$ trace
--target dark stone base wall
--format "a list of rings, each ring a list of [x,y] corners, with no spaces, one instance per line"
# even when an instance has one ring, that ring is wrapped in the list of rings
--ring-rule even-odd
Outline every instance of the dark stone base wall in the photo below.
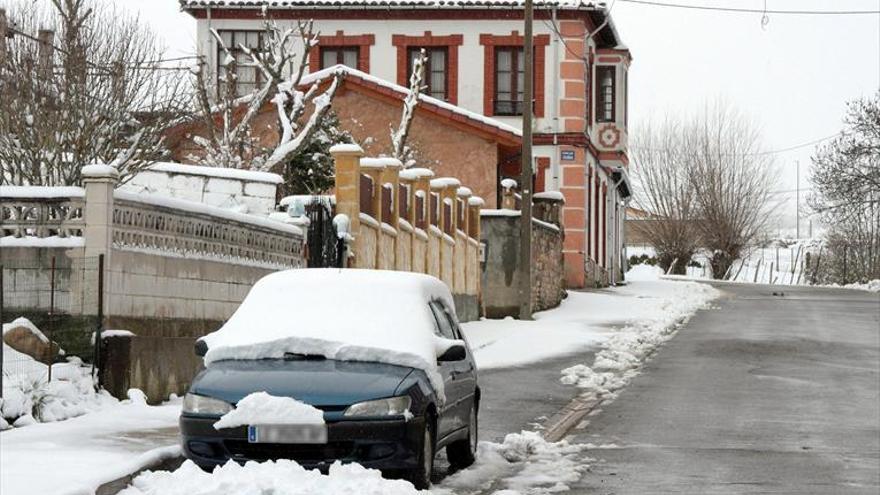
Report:
[[[520,229],[518,216],[483,216],[481,220],[481,240],[485,245],[485,261],[482,265],[482,288],[485,316],[489,318],[519,317],[519,275]],[[532,233],[532,305],[534,311],[541,311],[558,306],[564,296],[564,267],[562,253],[563,238],[560,231],[539,223],[534,223]]]
[[[106,328],[130,330],[135,337],[111,337],[103,339],[102,354],[103,361],[102,378],[104,387],[117,398],[125,398],[129,388],[139,388],[147,395],[149,403],[158,403],[168,399],[170,394],[184,395],[194,377],[203,366],[202,359],[194,354],[194,344],[196,339],[217,329],[222,325],[222,321],[204,320],[125,318],[108,318]]]

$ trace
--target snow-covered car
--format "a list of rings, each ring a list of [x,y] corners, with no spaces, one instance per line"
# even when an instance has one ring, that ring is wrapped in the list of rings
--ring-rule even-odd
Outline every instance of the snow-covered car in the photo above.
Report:
[[[195,346],[207,367],[195,378],[185,398],[180,423],[184,455],[205,469],[231,461],[292,459],[307,467],[326,468],[335,461],[354,462],[411,480],[419,488],[429,487],[435,454],[444,447],[451,465],[462,467],[472,464],[476,452],[480,393],[475,362],[457,322],[452,296],[445,284],[431,276],[400,272],[369,270],[305,269],[273,273],[256,283],[240,307],[219,330],[200,339]]]

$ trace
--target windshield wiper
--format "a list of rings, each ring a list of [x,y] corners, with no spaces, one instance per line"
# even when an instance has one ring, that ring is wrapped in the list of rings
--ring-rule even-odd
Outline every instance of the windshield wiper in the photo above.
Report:
[[[285,360],[300,361],[313,361],[324,360],[327,358],[325,356],[317,354],[307,354],[299,353],[287,352],[283,355]]]

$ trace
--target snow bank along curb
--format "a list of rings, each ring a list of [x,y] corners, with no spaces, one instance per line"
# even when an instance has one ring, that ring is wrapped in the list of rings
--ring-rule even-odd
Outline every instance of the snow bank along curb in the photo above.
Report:
[[[548,442],[535,432],[524,431],[507,435],[502,443],[480,442],[475,464],[446,478],[429,492],[416,490],[408,481],[384,479],[379,471],[365,468],[357,464],[333,463],[326,475],[317,470],[306,470],[294,461],[287,460],[269,461],[261,463],[249,462],[244,465],[230,462],[208,474],[187,460],[175,471],[142,472],[120,495],[224,495],[238,493],[275,493],[279,495],[345,494],[374,495],[415,495],[419,494],[450,495],[479,491],[513,490],[505,493],[549,493],[565,491],[580,478],[591,460],[581,455],[587,448],[583,445],[572,445],[566,442]]]
[[[708,285],[687,282],[683,282],[671,296],[663,300],[661,316],[639,321],[623,328],[605,342],[601,351],[597,353],[592,366],[581,364],[562,370],[561,381],[565,384],[574,385],[601,399],[614,399],[616,391],[625,386],[639,371],[646,358],[655,352],[659,346],[674,336],[677,330],[698,310],[706,307],[708,303],[719,296],[720,292]]]

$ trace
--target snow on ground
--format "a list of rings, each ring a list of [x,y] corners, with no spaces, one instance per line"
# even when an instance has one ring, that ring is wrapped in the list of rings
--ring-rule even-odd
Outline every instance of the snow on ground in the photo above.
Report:
[[[454,474],[443,480],[432,492],[442,495],[453,493],[460,495],[480,493],[488,493],[512,495],[519,494],[538,494],[562,492],[569,489],[569,485],[577,481],[589,466],[590,459],[581,455],[585,450],[584,445],[570,444],[566,441],[551,443],[543,439],[539,433],[524,431],[520,433],[508,434],[502,443],[481,442],[478,447],[477,461],[470,467]]]
[[[96,392],[91,366],[83,363],[78,357],[68,357],[66,362],[52,364],[52,381],[48,381],[49,366],[3,343],[3,393],[0,399],[0,418],[14,426],[28,426],[36,422],[48,422],[59,421],[84,414],[118,402],[104,391]],[[27,328],[41,340],[48,342],[47,338],[35,325],[25,318],[20,318],[11,323],[3,325],[3,333],[16,326]],[[5,429],[5,425],[0,422],[0,429]]]
[[[252,462],[243,466],[230,462],[208,473],[189,461],[173,472],[160,471],[144,473],[135,479],[132,486],[122,491],[119,495],[216,495],[239,494],[304,495],[321,494],[398,495],[412,495],[420,493],[407,481],[383,479],[379,471],[367,469],[357,464],[333,464],[325,476],[316,470],[306,470],[294,461],[279,460],[260,463]]]
[[[584,292],[569,291],[559,308],[537,313],[534,321],[521,321],[510,318],[503,320],[483,320],[462,324],[464,333],[474,353],[479,368],[484,369],[523,365],[553,357],[580,352],[600,346],[619,333],[617,328],[661,318],[670,307],[669,299],[687,296],[697,284],[685,284],[668,281],[658,281],[659,269],[646,265],[638,265],[627,274],[628,285],[601,290]],[[693,312],[699,307],[691,307]]]
[[[629,285],[615,289],[616,293],[623,297],[635,297],[636,301],[646,299],[654,302],[651,311],[645,312],[642,317],[630,319],[626,325],[614,331],[601,345],[602,349],[596,354],[592,365],[581,364],[562,370],[562,382],[579,387],[602,398],[613,398],[615,392],[627,384],[639,371],[646,358],[655,352],[659,346],[674,336],[677,330],[698,310],[705,307],[720,294],[716,289],[704,284],[658,280],[661,273],[658,268],[639,265],[628,273],[627,278],[632,281]]]
[[[180,400],[161,406],[147,406],[133,394],[136,399],[115,403],[95,412],[60,422],[38,424],[0,432],[0,492],[4,495],[17,495],[92,494],[99,485],[136,471],[163,458],[179,455],[179,448],[176,444],[178,415],[180,410]]]
[[[523,495],[553,493],[567,490],[589,466],[589,460],[581,455],[586,446],[571,445],[564,441],[555,443],[547,442],[536,432],[523,432],[508,435],[502,443],[480,442],[476,464],[446,478],[428,492],[417,490],[407,481],[383,479],[379,471],[364,468],[356,464],[333,464],[327,474],[306,470],[295,462],[283,460],[260,463],[252,462],[243,466],[230,462],[208,474],[189,461],[174,472],[149,472],[139,475],[121,495],[224,495],[234,493],[287,495],[325,494],[396,495],[434,494],[439,495],[464,495],[487,492]]]

